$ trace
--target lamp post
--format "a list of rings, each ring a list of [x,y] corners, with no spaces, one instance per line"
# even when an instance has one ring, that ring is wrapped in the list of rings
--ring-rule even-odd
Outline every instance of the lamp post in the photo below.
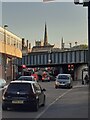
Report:
[[[48,62],[50,65],[52,61],[51,58],[51,51],[52,53],[51,48],[49,52],[48,51],[49,55],[49,59]]]
[[[6,49],[6,29],[8,26],[9,25],[4,25],[4,53],[5,51],[4,56],[4,62],[5,60],[4,65],[5,77],[6,82],[7,80],[7,62]]]
[[[78,1],[80,0],[74,0],[75,5],[76,4],[83,4],[84,8],[85,6],[88,7],[88,57],[89,55],[88,60],[88,69],[89,81],[90,84],[90,0],[85,0],[81,3],[81,2]],[[83,85],[83,81],[82,79],[82,83]]]

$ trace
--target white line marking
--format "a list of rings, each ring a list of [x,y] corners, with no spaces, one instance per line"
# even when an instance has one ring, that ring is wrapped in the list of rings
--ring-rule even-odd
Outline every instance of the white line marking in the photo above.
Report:
[[[50,104],[46,107],[47,108],[43,110],[34,120],[38,120],[36,119],[40,118],[41,115],[45,113],[50,106],[51,106],[62,97],[70,91],[73,89],[70,89],[64,93],[57,98]]]

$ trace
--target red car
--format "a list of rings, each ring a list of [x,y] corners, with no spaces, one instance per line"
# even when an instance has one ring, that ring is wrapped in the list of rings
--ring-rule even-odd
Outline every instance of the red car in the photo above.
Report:
[[[36,74],[32,74],[30,75],[35,77],[33,78],[38,81],[38,75]]]
[[[42,78],[42,82],[47,81],[49,82],[50,81],[50,77],[48,73],[44,72],[43,71]]]

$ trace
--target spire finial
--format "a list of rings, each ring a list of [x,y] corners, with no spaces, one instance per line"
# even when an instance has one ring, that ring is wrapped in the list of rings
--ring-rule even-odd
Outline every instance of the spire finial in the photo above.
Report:
[[[47,46],[48,42],[47,35],[47,30],[46,21],[45,23],[45,27],[44,40],[44,46]]]

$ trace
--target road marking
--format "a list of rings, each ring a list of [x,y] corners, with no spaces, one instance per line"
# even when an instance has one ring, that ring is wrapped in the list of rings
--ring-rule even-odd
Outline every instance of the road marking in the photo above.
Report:
[[[36,119],[40,118],[40,116],[46,112],[49,107],[50,107],[57,101],[66,94],[73,89],[70,89],[64,93],[57,98],[50,104],[37,116],[34,120],[38,120]]]
[[[88,87],[88,85],[75,85],[77,86],[73,86],[73,88],[84,87]]]

